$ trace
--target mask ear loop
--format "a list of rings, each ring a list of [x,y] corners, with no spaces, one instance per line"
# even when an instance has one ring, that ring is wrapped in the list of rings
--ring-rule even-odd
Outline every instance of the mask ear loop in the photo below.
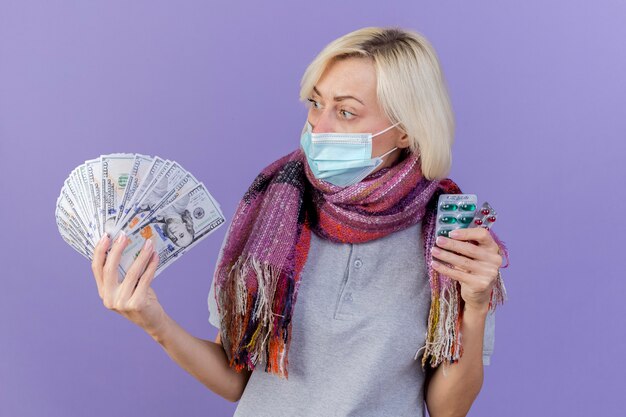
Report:
[[[396,123],[373,135],[372,134],[372,138],[376,136],[380,135],[391,129],[400,124],[400,122],[398,122]]]
[[[381,155],[376,158],[381,158],[381,159],[383,158],[395,150],[399,148],[395,147],[393,148],[382,155]]]
[[[375,157],[375,159],[379,159],[381,160],[390,153],[394,151],[398,147],[395,147],[390,150],[382,155],[377,157]],[[357,183],[361,181],[367,176],[371,174],[372,173],[366,173],[365,175],[361,174],[357,177],[356,182]]]
[[[392,125],[380,132],[375,135],[371,136],[373,137],[381,134],[391,129],[400,124],[400,122],[398,122],[393,125]],[[399,148],[398,147],[394,147],[394,148],[379,156],[377,157],[382,159],[383,158],[395,150]]]

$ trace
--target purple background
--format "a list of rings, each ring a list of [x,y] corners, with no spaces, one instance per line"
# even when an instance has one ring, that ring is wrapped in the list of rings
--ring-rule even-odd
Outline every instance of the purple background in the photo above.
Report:
[[[229,416],[237,406],[217,396],[176,365],[142,330],[101,304],[88,261],[61,240],[53,216],[56,199],[67,174],[84,160],[114,152],[136,152],[174,159],[204,183],[220,203],[229,224],[237,203],[259,170],[297,146],[306,111],[298,101],[299,81],[308,63],[330,40],[363,26],[402,26],[420,31],[435,45],[448,82],[458,123],[451,176],[464,189],[493,204],[500,216],[495,229],[511,249],[511,267],[502,271],[510,300],[498,309],[495,351],[470,416],[591,415],[623,415],[625,326],[624,251],[621,214],[624,205],[626,105],[625,3],[618,1],[445,2],[407,1],[330,1],[277,3],[124,1],[1,1],[0,6],[0,169],[3,229],[0,300],[0,416]],[[200,338],[214,340],[217,331],[209,324],[206,300],[219,247],[227,228],[223,226],[173,265],[153,285],[167,312],[188,331]]]

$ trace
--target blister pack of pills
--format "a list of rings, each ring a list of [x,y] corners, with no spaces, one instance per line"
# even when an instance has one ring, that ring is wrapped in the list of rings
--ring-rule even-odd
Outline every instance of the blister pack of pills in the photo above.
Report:
[[[489,202],[484,202],[481,208],[475,213],[474,218],[472,222],[468,227],[482,227],[488,229],[490,229],[494,222],[496,221],[497,215],[496,211],[487,203]]]
[[[437,219],[435,236],[443,236],[447,237],[452,230],[463,228],[481,227],[489,229],[496,220],[497,214],[487,202],[483,203],[479,210],[477,207],[477,196],[473,194],[441,194],[438,199],[437,212]]]

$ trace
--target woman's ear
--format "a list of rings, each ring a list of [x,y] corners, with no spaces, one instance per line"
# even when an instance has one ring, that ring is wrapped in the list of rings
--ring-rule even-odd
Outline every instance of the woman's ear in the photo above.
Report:
[[[404,134],[398,141],[396,145],[399,148],[405,148],[409,147],[410,144],[408,134]]]

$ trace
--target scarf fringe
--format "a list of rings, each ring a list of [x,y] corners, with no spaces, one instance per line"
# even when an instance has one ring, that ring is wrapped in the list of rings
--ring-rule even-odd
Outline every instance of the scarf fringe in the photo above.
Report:
[[[281,276],[281,271],[267,262],[262,262],[249,254],[245,256],[241,255],[228,271],[228,279],[231,285],[226,285],[227,291],[219,291],[218,297],[234,300],[234,311],[222,313],[221,339],[229,360],[229,366],[240,372],[245,368],[252,371],[257,365],[266,364],[266,372],[273,373],[283,378],[288,378],[287,364],[288,360],[285,349],[286,339],[286,332],[282,325],[284,316],[273,312],[271,302],[274,298],[276,288]],[[255,279],[257,283],[257,294],[255,304],[247,315],[249,299],[246,290],[246,280]],[[234,343],[227,346],[224,342],[230,339],[230,332],[234,337]],[[279,333],[270,338],[277,327]]]
[[[455,362],[461,357],[463,350],[461,342],[461,335],[460,328],[462,316],[462,311],[458,308],[463,305],[457,283],[455,282],[448,288],[443,288],[440,294],[436,295],[431,305],[428,324],[428,331],[425,345],[418,349],[413,359],[417,360],[422,349],[426,349],[422,358],[422,368],[424,369],[428,359],[430,356],[430,366],[434,368],[441,363],[444,362],[444,374],[448,365]],[[440,274],[433,270],[434,278],[438,280]],[[455,300],[453,303],[447,300]]]
[[[443,288],[440,294],[434,294],[430,309],[428,324],[428,330],[425,344],[415,352],[414,360],[418,359],[420,350],[425,349],[422,359],[422,366],[423,370],[430,357],[430,365],[433,369],[443,362],[443,373],[447,376],[447,367],[459,360],[463,353],[460,327],[462,322],[464,302],[460,296],[460,284],[452,280],[452,285],[447,288]],[[508,299],[505,285],[499,268],[497,277],[491,292],[488,311],[495,312],[497,304],[502,304]],[[509,266],[508,250],[503,242],[490,230],[492,236],[499,247],[499,253],[504,254],[508,264],[502,268]],[[435,282],[440,282],[438,271],[433,270]],[[447,300],[456,300],[453,303]]]
[[[503,280],[501,274],[501,270],[499,267],[496,282],[492,290],[491,297],[489,305],[490,311],[495,311],[496,305],[499,304],[503,304],[508,298],[506,288]],[[508,250],[504,242],[490,229],[489,231],[492,237],[499,247],[498,253],[504,256],[504,259],[506,259],[506,265],[500,267],[503,268],[507,268],[509,265],[509,255]]]

